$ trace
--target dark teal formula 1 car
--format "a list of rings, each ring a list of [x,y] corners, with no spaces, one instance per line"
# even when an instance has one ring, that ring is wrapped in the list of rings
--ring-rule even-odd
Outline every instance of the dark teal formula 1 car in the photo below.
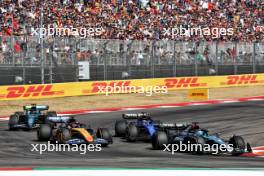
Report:
[[[39,105],[33,104],[31,105],[23,106],[23,112],[16,112],[10,116],[8,126],[9,126],[9,130],[18,130],[16,129],[30,130],[36,128],[38,128],[40,124],[42,124],[46,122],[47,117],[52,117],[57,116],[57,113],[54,111],[48,111],[49,107],[50,106],[43,105]]]
[[[234,135],[228,139],[223,139],[217,134],[212,135],[208,133],[208,130],[200,128],[195,122],[190,124],[173,124],[167,125],[165,129],[160,128],[152,139],[152,145],[153,149],[162,149],[166,148],[170,151],[174,150],[180,152],[190,152],[196,154],[223,154],[240,155],[247,152],[252,152],[252,150],[249,143],[246,143],[244,139],[240,136]],[[181,151],[184,147],[185,151]]]

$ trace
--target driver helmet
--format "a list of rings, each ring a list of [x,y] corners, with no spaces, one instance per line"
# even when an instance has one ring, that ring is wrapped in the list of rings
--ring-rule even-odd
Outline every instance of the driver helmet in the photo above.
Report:
[[[191,125],[192,129],[195,130],[200,129],[199,125],[198,125],[195,123]]]
[[[76,119],[73,117],[69,119],[68,123],[76,123]]]
[[[199,136],[203,136],[204,134],[205,133],[201,130],[199,130],[195,133]]]

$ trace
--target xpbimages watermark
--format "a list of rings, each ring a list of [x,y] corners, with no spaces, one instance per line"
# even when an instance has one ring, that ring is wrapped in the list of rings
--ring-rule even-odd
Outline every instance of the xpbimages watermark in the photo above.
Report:
[[[168,93],[168,89],[167,86],[128,86],[124,84],[120,85],[116,84],[109,86],[98,86],[98,93],[101,93],[106,95],[107,96],[111,94],[123,94],[121,93],[129,94],[136,93],[140,94],[144,94],[147,96],[151,96],[154,94],[163,94]]]
[[[101,144],[65,144],[61,144],[56,141],[56,143],[50,143],[50,141],[47,142],[49,143],[41,144],[31,144],[31,152],[37,152],[42,155],[43,154],[49,152],[78,152],[83,155],[87,153],[88,152],[98,152],[102,151],[102,149]]]
[[[186,145],[184,142],[183,144],[181,140],[178,144],[164,144],[164,150],[162,151],[171,152],[172,156],[173,154],[174,156],[175,152],[195,152],[202,151],[206,153],[216,154],[221,153],[231,152],[234,150],[233,145],[234,144],[211,144],[213,145],[207,144],[192,144],[188,142]]]
[[[59,36],[63,37],[68,36],[80,37],[81,38],[94,37],[102,35],[103,31],[104,31],[102,27],[97,27],[83,28],[85,27],[79,28],[75,28],[73,27],[69,28],[55,27],[49,26],[46,28],[37,28],[33,29],[32,34],[34,36],[39,36],[42,38],[48,36]]]
[[[209,36],[213,38],[214,39],[219,38],[222,36],[232,36],[234,33],[234,29],[232,28],[220,28],[214,27],[216,28],[202,27],[193,27],[187,26],[189,27],[179,26],[181,27],[169,28],[164,28],[163,33],[163,35],[175,39],[181,36],[189,37],[196,36]]]

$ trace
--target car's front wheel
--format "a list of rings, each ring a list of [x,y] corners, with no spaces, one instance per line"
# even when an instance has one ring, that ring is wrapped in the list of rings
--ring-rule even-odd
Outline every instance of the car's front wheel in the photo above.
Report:
[[[197,154],[201,155],[205,153],[204,148],[206,142],[205,142],[204,138],[200,137],[191,137],[190,140],[191,144],[194,144],[192,145],[196,147],[190,149],[192,150],[187,152],[190,152],[194,154]]]
[[[11,115],[9,119],[9,124],[8,122],[9,130],[16,130],[17,129],[16,126],[19,122],[19,116],[17,115]]]
[[[157,132],[152,138],[152,148],[155,150],[160,150],[164,149],[165,145],[168,144],[168,137],[166,133],[167,132],[161,131],[157,131]]]
[[[232,155],[236,156],[240,155],[245,152],[246,146],[246,144],[244,140],[241,136],[234,136],[229,139],[229,144],[232,144],[233,146],[233,148]]]
[[[65,143],[69,140],[70,140],[72,136],[70,130],[67,128],[62,128],[60,132],[59,131],[59,135],[58,142],[61,143]]]
[[[52,126],[51,128],[50,124],[40,124],[40,126],[37,131],[37,136],[39,141],[46,141],[50,140],[50,139],[52,135]]]
[[[132,124],[128,125],[128,126],[126,130],[126,139],[130,142],[135,142],[138,136],[139,132],[139,131],[136,125]]]
[[[99,139],[100,138],[107,140],[105,141],[108,141],[108,143],[102,146],[106,147],[108,144],[113,142],[112,136],[110,132],[107,128],[98,128],[96,135]]]
[[[125,136],[126,132],[127,125],[127,121],[125,120],[118,120],[117,122],[116,120],[115,127],[115,136],[119,137],[124,136]]]

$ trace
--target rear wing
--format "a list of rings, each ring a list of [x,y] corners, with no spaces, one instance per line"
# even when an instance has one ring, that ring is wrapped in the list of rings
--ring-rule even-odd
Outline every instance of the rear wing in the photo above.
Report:
[[[164,129],[174,129],[183,130],[187,128],[191,128],[189,127],[198,129],[200,128],[197,124],[199,123],[197,122],[193,122],[191,123],[160,123],[156,125],[156,127]]]
[[[27,105],[22,107],[24,108],[22,109],[27,110],[40,110],[41,111],[50,109],[49,108],[49,106],[45,105]]]
[[[68,123],[71,118],[72,120],[72,117],[64,116],[58,116],[54,117],[47,117],[47,119],[49,122],[58,123]]]
[[[150,119],[151,119],[150,114],[149,113],[141,112],[143,113],[131,114],[122,114],[122,118],[125,119],[132,119],[130,120],[135,119],[135,120],[138,119],[147,119],[145,120]]]
[[[169,129],[182,129],[187,127],[189,125],[178,123],[160,123],[156,125],[158,128]]]

